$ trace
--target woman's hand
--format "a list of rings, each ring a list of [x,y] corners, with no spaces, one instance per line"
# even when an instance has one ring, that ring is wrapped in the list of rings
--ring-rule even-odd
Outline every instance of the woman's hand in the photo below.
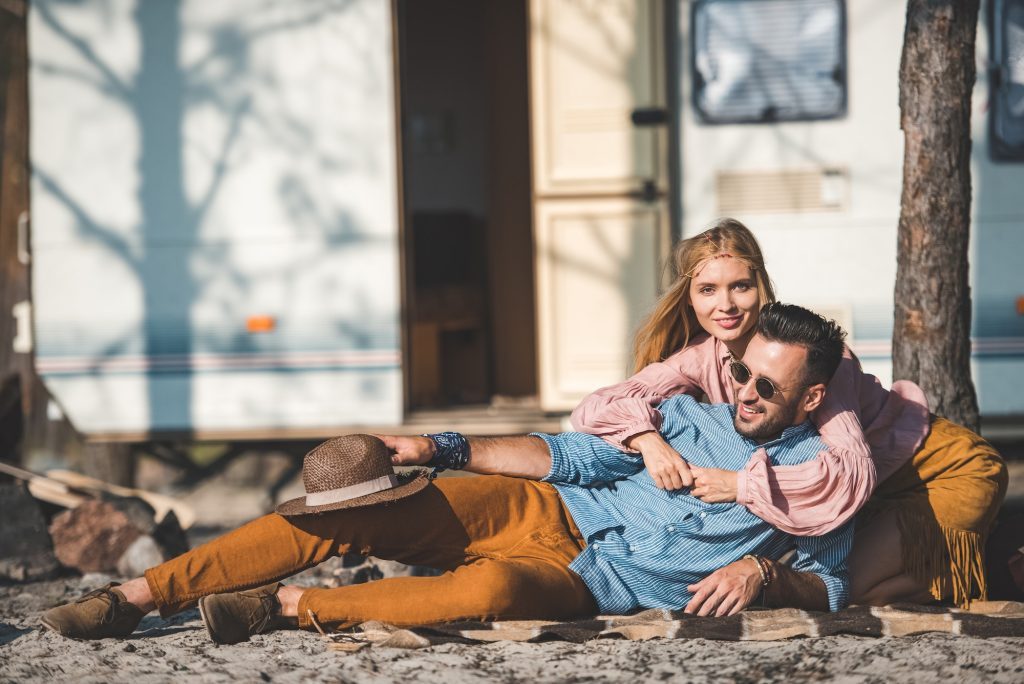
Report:
[[[625,443],[627,447],[640,451],[645,467],[657,486],[665,490],[676,490],[692,486],[693,480],[689,466],[679,453],[669,445],[659,433],[652,431],[637,434]]]
[[[735,502],[737,497],[737,472],[714,468],[704,468],[691,465],[690,470],[694,478],[694,484],[689,493],[707,503],[720,503]]]

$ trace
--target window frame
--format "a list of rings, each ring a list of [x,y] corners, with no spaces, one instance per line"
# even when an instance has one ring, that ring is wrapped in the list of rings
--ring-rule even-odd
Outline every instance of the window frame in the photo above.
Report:
[[[696,87],[700,80],[697,67],[697,41],[695,37],[698,13],[707,5],[734,2],[755,2],[759,0],[694,0],[691,5],[689,28],[689,74],[691,81],[691,98],[697,121],[703,125],[770,125],[775,124],[835,120],[844,118],[848,115],[849,96],[848,23],[847,4],[846,0],[831,0],[838,5],[839,19],[838,28],[839,34],[838,41],[840,80],[840,100],[834,112],[826,114],[810,114],[793,117],[756,118],[744,117],[719,117],[711,115],[701,106],[700,99],[701,88]]]
[[[998,133],[999,116],[1002,110],[998,105],[997,98],[1004,83],[1003,73],[1008,55],[1005,43],[1004,7],[1009,4],[1019,3],[1024,9],[1024,0],[991,0],[987,8],[988,52],[988,100],[989,104],[987,116],[988,122],[988,147],[990,159],[997,162],[1024,162],[1024,139],[1017,146],[1006,142]],[[1022,123],[1024,123],[1024,115],[1021,115]]]

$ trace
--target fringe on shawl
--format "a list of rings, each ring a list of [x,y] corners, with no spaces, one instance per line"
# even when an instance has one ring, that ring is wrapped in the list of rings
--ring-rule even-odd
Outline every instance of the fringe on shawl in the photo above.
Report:
[[[967,608],[972,600],[987,600],[987,586],[984,568],[984,552],[987,534],[940,526],[933,516],[924,515],[917,511],[904,509],[899,512],[897,521],[903,541],[902,558],[905,573],[927,586],[934,600],[943,600],[949,597],[959,608]]]

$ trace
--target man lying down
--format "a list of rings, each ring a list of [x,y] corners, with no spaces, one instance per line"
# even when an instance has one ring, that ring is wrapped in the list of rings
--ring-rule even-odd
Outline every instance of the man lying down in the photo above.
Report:
[[[684,490],[666,491],[656,486],[637,455],[622,452],[596,437],[575,433],[498,438],[465,438],[455,432],[417,437],[351,435],[326,442],[307,454],[303,475],[307,495],[125,583],[109,585],[43,614],[43,625],[65,636],[84,639],[128,636],[154,608],[166,617],[198,603],[204,623],[215,643],[238,643],[254,634],[282,628],[345,628],[373,619],[406,626],[460,620],[565,619],[651,608],[682,608],[700,615],[732,615],[759,599],[766,605],[837,611],[847,603],[848,583],[845,560],[852,542],[852,523],[820,537],[794,537],[777,530],[736,503],[706,504]],[[787,306],[759,319],[758,331],[745,352],[734,404],[704,405],[683,394],[661,403],[663,437],[695,467],[738,470],[762,448],[775,465],[793,465],[813,459],[824,446],[807,415],[820,404],[843,351],[843,331],[803,308]],[[442,570],[436,577],[401,577],[330,589],[283,585],[279,581],[339,554],[354,552]],[[422,471],[405,482],[394,475],[393,464],[468,470],[484,477],[428,479]],[[754,387],[760,377],[788,390],[764,400]],[[797,559],[790,567],[775,562],[794,545]]]

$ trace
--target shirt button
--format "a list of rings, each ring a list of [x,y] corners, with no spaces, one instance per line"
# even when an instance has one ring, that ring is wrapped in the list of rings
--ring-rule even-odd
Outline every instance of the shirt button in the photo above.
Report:
[[[676,528],[675,527],[674,525],[670,525],[666,528],[668,532],[674,532]]]
[[[599,543],[594,542],[592,546],[595,551],[597,551],[601,548],[600,547]]]
[[[634,552],[636,551],[636,547],[635,546],[631,544],[628,548],[630,552]]]
[[[705,518],[707,517],[707,513],[705,512],[701,512],[700,515],[701,518]]]

